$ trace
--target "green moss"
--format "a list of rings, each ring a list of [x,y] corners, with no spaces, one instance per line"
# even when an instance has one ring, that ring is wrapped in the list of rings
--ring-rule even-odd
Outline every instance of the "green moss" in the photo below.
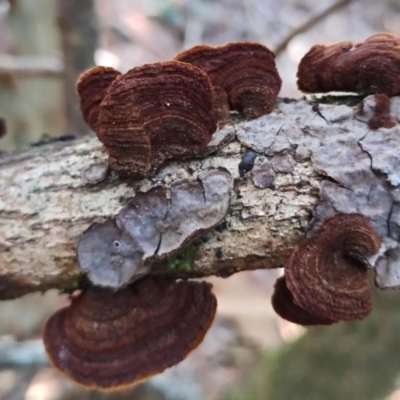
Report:
[[[64,293],[71,293],[76,290],[82,288],[84,284],[86,278],[84,274],[77,274],[71,279],[65,282],[58,284],[57,289]]]
[[[175,256],[171,257],[167,260],[167,265],[169,269],[174,270],[179,270],[188,272],[191,271],[196,255],[198,251],[198,246],[192,244],[183,250],[182,252]]]

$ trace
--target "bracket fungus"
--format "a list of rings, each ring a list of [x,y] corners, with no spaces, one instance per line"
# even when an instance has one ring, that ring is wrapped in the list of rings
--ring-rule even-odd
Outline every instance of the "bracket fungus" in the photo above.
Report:
[[[292,294],[288,288],[286,283],[286,279],[283,275],[275,281],[273,296],[272,294],[271,303],[273,308],[278,315],[282,318],[293,323],[305,326],[322,325],[330,325],[336,322],[330,319],[321,317],[311,314],[311,313],[295,304]]]
[[[204,282],[184,281],[146,277],[118,292],[107,289],[91,286],[72,299],[71,305],[56,312],[46,323],[43,336],[46,350],[52,365],[68,377],[84,387],[102,390],[114,390],[136,384],[180,362],[201,343],[215,316],[217,301],[211,290],[211,284]]]
[[[164,260],[180,251],[192,241],[209,231],[224,219],[229,209],[230,201],[230,192],[233,187],[232,175],[224,169],[212,169],[200,174],[199,179],[185,179],[174,182],[168,190],[159,185],[146,192],[138,192],[120,211],[115,218],[110,218],[104,223],[94,223],[83,234],[77,246],[77,257],[80,268],[86,273],[93,284],[107,287],[120,288],[147,273],[152,262]]]
[[[86,71],[79,77],[76,87],[80,100],[80,107],[84,119],[91,129],[96,132],[100,109],[100,105],[105,96],[110,85],[122,73],[110,67],[97,66]]]
[[[368,124],[369,128],[375,130],[381,128],[385,128],[389,129],[394,127],[397,124],[391,115],[390,110],[390,99],[387,95],[383,94],[375,94],[375,103],[374,116],[369,120]]]
[[[213,89],[207,74],[200,69],[190,65],[176,61],[167,61],[135,67],[123,75],[110,68],[96,67],[84,73],[78,81],[77,89],[80,96],[82,112],[86,121],[96,133],[99,139],[105,146],[109,155],[109,167],[120,175],[139,179],[153,174],[168,159],[187,158],[204,154],[217,125],[211,115],[213,95]]]
[[[361,43],[355,45],[351,42],[343,42],[329,46],[317,45],[312,47],[299,63],[297,74],[297,81],[299,89],[304,92],[313,93],[335,91],[358,92],[365,94],[374,94],[381,93],[391,96],[400,94],[400,38],[392,34],[386,33],[380,33],[372,36]]]
[[[174,59],[191,64],[202,69],[208,74],[215,89],[215,95],[213,112],[218,121],[224,125],[227,121],[230,109],[239,111],[246,118],[256,118],[264,114],[271,112],[275,105],[282,82],[275,64],[275,55],[266,47],[258,43],[246,42],[232,42],[223,46],[215,47],[204,45],[196,46],[180,53]]]
[[[365,95],[375,94],[375,114],[368,124],[371,129],[388,128],[394,127],[396,123],[390,114],[390,101],[387,96],[400,95],[400,38],[390,33],[379,33],[370,37],[363,42],[355,45],[351,42],[343,42],[329,46],[319,45],[314,45],[299,63],[297,74],[297,83],[300,90],[307,93],[312,93],[336,91],[355,92]]]
[[[125,231],[120,228],[114,219],[109,218],[103,223],[93,223],[84,233],[77,246],[77,253],[79,265],[83,272],[87,273],[89,280],[94,284],[100,286],[104,286],[117,288],[127,283],[134,277],[138,278],[148,271],[144,266],[142,260],[144,252],[140,245]]]
[[[325,220],[317,234],[311,238],[304,240],[293,252],[285,265],[285,274],[287,285],[294,298],[294,302],[300,307],[317,316],[335,321],[350,321],[364,318],[371,312],[371,295],[367,273],[367,269],[363,263],[369,257],[377,253],[381,244],[381,239],[367,218],[360,214],[349,214],[339,213]]]

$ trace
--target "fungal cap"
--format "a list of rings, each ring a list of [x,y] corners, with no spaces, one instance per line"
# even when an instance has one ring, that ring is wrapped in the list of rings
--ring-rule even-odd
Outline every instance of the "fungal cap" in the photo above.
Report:
[[[138,243],[128,234],[124,230],[120,229],[115,220],[110,218],[105,223],[93,223],[83,234],[78,243],[77,250],[77,257],[79,266],[83,272],[87,273],[89,280],[96,285],[106,287],[119,288],[125,285],[134,279],[140,277],[147,272],[147,267],[144,266],[142,260],[144,252]]]
[[[246,118],[256,118],[271,111],[275,105],[282,82],[275,65],[275,55],[266,47],[258,43],[246,42],[232,42],[223,46],[215,47],[203,45],[194,47],[178,54],[174,59],[183,62],[192,64],[204,70],[210,77],[211,81],[216,88],[217,96],[214,103],[214,112],[219,119],[223,118],[229,108],[239,111]]]
[[[400,94],[400,38],[394,35],[383,33],[379,33],[356,45],[350,42],[344,42],[328,46],[319,45],[313,46],[300,62],[297,73],[299,90],[310,93],[336,91],[359,92],[365,94],[383,93],[390,96]]]
[[[53,366],[75,382],[87,388],[108,391],[134,385],[182,361],[194,349],[200,344],[211,325],[215,315],[217,302],[209,283],[189,281],[178,281],[145,277],[124,289],[114,292],[108,289],[90,287],[73,299],[70,306],[55,313],[46,323],[43,336],[46,351]]]
[[[216,129],[216,125],[211,115],[213,89],[207,74],[194,66],[176,61],[167,61],[135,67],[114,81],[109,88],[108,92],[100,106],[100,115],[97,133],[100,140],[106,146],[110,159],[110,167],[120,175],[141,178],[153,174],[166,160],[192,157],[204,153],[213,133]]]
[[[338,213],[325,221],[315,236],[302,242],[293,252],[285,266],[285,274],[288,288],[293,295],[294,301],[297,305],[315,315],[337,321],[342,320],[347,321],[362,319],[368,315],[371,309],[371,296],[366,268],[362,263],[366,258],[375,254],[379,251],[381,240],[378,234],[367,218],[360,214],[350,214]]]
[[[97,66],[90,69],[81,74],[77,82],[76,89],[80,99],[80,107],[84,119],[91,129],[96,132],[99,113],[100,104],[105,96],[110,85],[121,73],[110,67]]]
[[[171,185],[171,189],[170,208],[167,217],[162,222],[162,228],[163,232],[162,237],[158,251],[157,257],[162,259],[177,253],[178,251],[186,246],[196,238],[208,232],[224,219],[229,209],[230,201],[230,192],[233,187],[233,180],[231,175],[226,169],[213,169],[206,171],[200,175],[198,180],[188,179],[178,181]]]
[[[271,303],[274,310],[280,317],[290,322],[304,326],[325,325],[330,325],[336,322],[330,319],[321,317],[314,315],[298,306],[294,301],[293,296],[287,286],[285,277],[283,275],[275,282],[273,294],[271,298]]]
[[[368,123],[369,128],[375,130],[381,128],[385,128],[389,129],[394,127],[397,124],[391,115],[390,110],[390,99],[387,95],[383,94],[375,94],[375,106],[374,115]]]

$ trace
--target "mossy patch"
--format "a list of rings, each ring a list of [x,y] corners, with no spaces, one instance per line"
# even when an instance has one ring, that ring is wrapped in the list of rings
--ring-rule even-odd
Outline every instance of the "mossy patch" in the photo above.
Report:
[[[66,293],[71,293],[76,290],[81,289],[85,284],[86,280],[86,276],[83,274],[76,274],[72,279],[65,282],[58,284],[57,289],[61,291],[59,292]]]
[[[312,103],[317,104],[341,105],[346,105],[351,107],[356,105],[360,103],[366,96],[365,94],[358,94],[356,95],[328,95],[319,97],[315,95],[311,95],[310,99]]]
[[[170,257],[167,262],[168,269],[173,270],[179,270],[188,272],[191,271],[196,255],[198,251],[198,246],[193,244],[186,248],[180,253],[178,255]]]

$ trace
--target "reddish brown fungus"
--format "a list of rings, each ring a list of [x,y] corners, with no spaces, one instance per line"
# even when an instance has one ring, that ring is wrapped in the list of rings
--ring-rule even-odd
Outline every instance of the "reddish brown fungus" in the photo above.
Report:
[[[152,174],[168,159],[186,158],[204,153],[216,126],[211,114],[213,91],[209,78],[204,72],[193,66],[175,61],[171,61],[145,65],[132,69],[114,81],[109,88],[107,93],[100,106],[100,114],[97,132],[99,138],[107,148],[110,167],[120,175],[141,178]]]
[[[304,92],[311,93],[337,91],[357,92],[365,94],[383,93],[389,96],[400,95],[400,38],[394,35],[386,33],[381,33],[372,36],[361,43],[355,45],[350,42],[342,42],[331,46],[317,45],[313,46],[300,62],[297,73],[298,88]]]
[[[275,104],[282,82],[275,65],[275,55],[266,47],[258,43],[244,42],[234,42],[218,47],[203,45],[194,47],[177,55],[176,60],[192,64],[202,69],[208,74],[215,89],[215,97],[213,111],[219,122],[225,123],[230,109],[239,111],[246,118],[256,118],[264,114],[271,112]]]
[[[395,120],[392,117],[390,113],[390,99],[387,95],[383,94],[375,94],[375,106],[374,115],[367,124],[370,128],[375,130],[381,128],[393,128],[396,124]]]
[[[92,130],[96,132],[99,113],[100,104],[105,96],[110,85],[121,73],[110,67],[97,66],[86,71],[79,77],[76,88],[80,99],[80,105],[82,114],[85,121]]]
[[[367,274],[367,270],[362,261],[378,252],[382,240],[367,218],[360,214],[347,214],[339,213],[326,220],[316,235],[310,239],[304,240],[293,252],[285,266],[285,274],[288,288],[293,295],[294,301],[300,307],[319,317],[337,321],[341,320],[348,321],[362,319],[368,315],[371,309],[371,296]]]
[[[209,283],[189,281],[179,281],[147,277],[120,291],[90,287],[73,299],[71,305],[57,312],[47,321],[44,331],[44,344],[51,362],[60,371],[79,384],[92,389],[113,390],[136,384],[180,362],[195,348],[201,343],[215,316],[217,302]]]
[[[312,314],[295,304],[292,293],[290,291],[287,286],[285,277],[283,276],[278,278],[274,286],[274,291],[271,300],[273,308],[280,317],[291,322],[305,326],[322,325],[331,325],[336,321],[326,318],[322,318]]]

